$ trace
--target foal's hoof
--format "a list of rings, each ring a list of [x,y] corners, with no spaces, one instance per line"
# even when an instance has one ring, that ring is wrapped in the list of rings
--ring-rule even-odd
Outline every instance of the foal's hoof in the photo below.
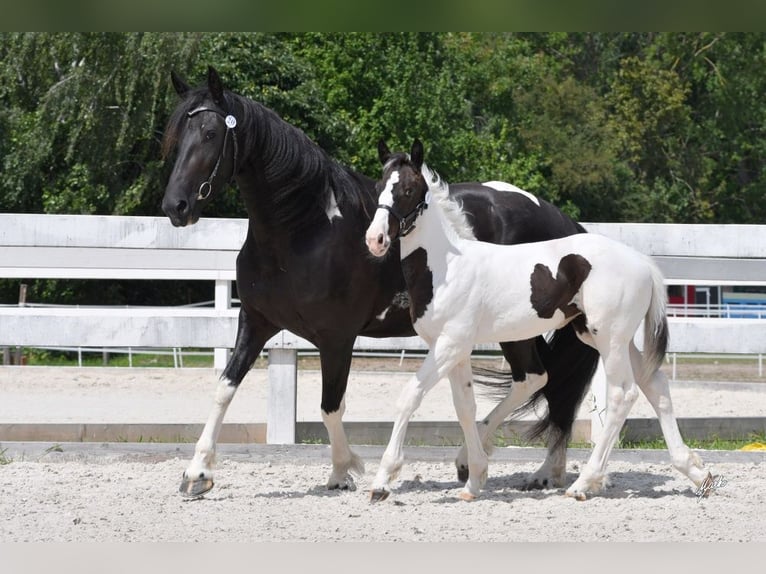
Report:
[[[469,470],[467,466],[461,465],[457,467],[457,475],[458,481],[462,483],[466,483],[469,477]]]
[[[462,500],[470,502],[476,500],[477,496],[465,490],[463,490],[458,494],[458,498]]]
[[[390,494],[390,491],[383,489],[373,489],[370,493],[370,503],[374,503],[383,501],[387,499]]]
[[[214,483],[212,479],[210,478],[201,477],[193,480],[190,479],[184,474],[179,490],[182,495],[187,498],[197,498],[212,490]]]
[[[585,501],[587,500],[587,496],[585,492],[583,491],[573,491],[567,490],[565,494],[568,497],[574,498],[579,501]]]

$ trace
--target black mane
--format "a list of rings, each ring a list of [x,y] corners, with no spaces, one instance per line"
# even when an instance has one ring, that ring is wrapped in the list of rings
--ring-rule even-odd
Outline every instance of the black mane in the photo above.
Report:
[[[259,177],[257,202],[259,206],[270,211],[269,216],[273,223],[286,230],[297,230],[322,220],[327,221],[325,212],[333,194],[342,214],[365,210],[374,202],[374,181],[338,163],[316,144],[301,130],[284,121],[272,110],[248,98],[224,91],[224,111],[233,115],[237,121],[235,132],[238,143],[238,161],[237,172],[247,168],[248,164],[258,166]],[[184,101],[177,106],[169,119],[162,144],[163,158],[171,153],[180,139],[188,112],[204,104],[210,105],[210,94],[205,86],[190,91]]]

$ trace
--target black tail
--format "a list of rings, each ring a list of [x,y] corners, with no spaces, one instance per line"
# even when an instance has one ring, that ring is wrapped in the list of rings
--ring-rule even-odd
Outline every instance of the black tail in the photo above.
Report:
[[[543,435],[548,431],[547,440],[549,449],[560,446],[561,442],[568,442],[577,412],[598,366],[599,355],[596,350],[582,342],[577,336],[572,323],[556,331],[547,346],[543,340],[538,343],[538,350],[548,373],[548,382],[543,388],[532,395],[529,400],[514,413],[515,416],[534,408],[544,396],[548,406],[546,414],[530,431],[527,437],[531,441]]]

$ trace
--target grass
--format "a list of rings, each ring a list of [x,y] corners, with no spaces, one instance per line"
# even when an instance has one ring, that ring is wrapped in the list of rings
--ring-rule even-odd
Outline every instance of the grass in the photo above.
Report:
[[[696,439],[690,439],[684,441],[687,446],[693,449],[704,450],[738,450],[748,444],[756,442],[766,443],[766,435],[758,433],[751,433],[747,438],[731,439],[725,439],[715,436],[709,438],[704,440]],[[658,438],[659,439],[640,441],[621,441],[618,448],[637,449],[668,449],[664,439]]]
[[[0,449],[0,466],[6,465],[11,463],[13,460],[10,458],[6,456],[7,448],[3,449]]]
[[[27,365],[36,366],[51,366],[74,367],[79,366],[77,354],[73,352],[63,352],[32,349],[25,349],[24,354]],[[173,368],[175,364],[172,354],[172,349],[160,349],[164,354],[137,352],[132,353],[132,367],[137,368],[145,367],[162,368]],[[101,352],[82,352],[82,367],[130,367],[130,359],[127,353],[108,353],[106,364]],[[213,360],[212,353],[203,355],[183,355],[183,367],[196,368],[213,368]],[[188,352],[207,352],[211,350],[193,349],[184,349]]]
[[[707,439],[692,439],[684,441],[687,446],[696,450],[738,450],[748,444],[755,442],[766,443],[766,434],[752,433],[746,437],[735,439],[724,439],[714,436]],[[615,448],[629,449],[666,450],[667,446],[663,438],[649,440],[633,441],[626,441],[621,438]],[[508,447],[512,446],[546,448],[545,442],[541,441],[529,442],[518,436],[510,437],[498,435],[494,442],[495,447]],[[312,436],[300,441],[300,444],[329,444],[328,438],[324,437]],[[589,441],[573,441],[568,444],[568,448],[589,449],[593,446]],[[407,441],[404,446],[435,446],[427,443]],[[462,443],[454,444],[441,443],[437,446],[450,446],[459,447]]]

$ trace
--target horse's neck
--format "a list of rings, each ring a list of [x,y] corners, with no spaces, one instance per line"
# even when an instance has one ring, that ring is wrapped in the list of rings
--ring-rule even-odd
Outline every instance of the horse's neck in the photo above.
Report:
[[[433,198],[427,209],[418,217],[415,223],[415,228],[411,234],[402,238],[401,253],[402,259],[417,249],[422,248],[435,257],[448,251],[455,251],[459,246],[461,239],[453,228],[437,198]]]
[[[323,152],[303,131],[281,119],[276,113],[262,105],[258,105],[255,124],[256,137],[253,152],[258,158],[251,163],[262,170],[263,183],[275,189],[281,189],[286,186],[295,187],[308,187],[319,182],[327,175],[322,168]],[[293,151],[297,146],[301,149],[297,152]]]

